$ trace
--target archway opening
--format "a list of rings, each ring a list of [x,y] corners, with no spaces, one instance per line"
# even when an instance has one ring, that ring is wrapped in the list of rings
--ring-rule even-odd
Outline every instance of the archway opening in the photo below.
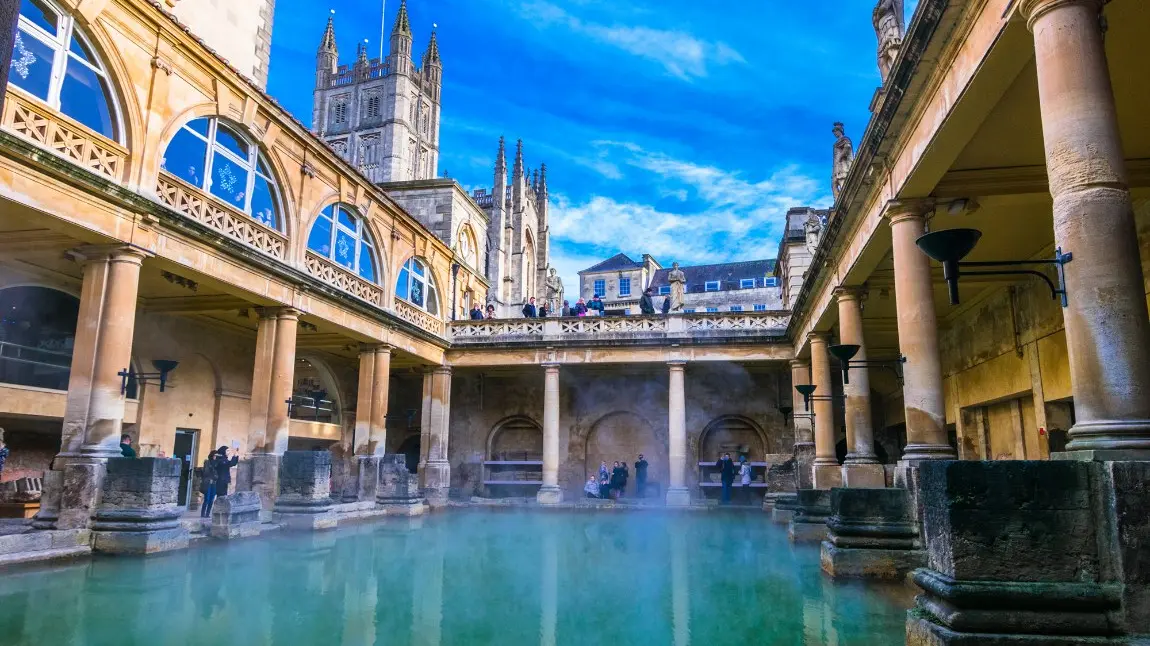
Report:
[[[667,486],[669,470],[669,451],[666,443],[659,438],[649,423],[639,416],[631,413],[613,413],[602,418],[595,423],[587,439],[584,478],[597,474],[603,462],[610,469],[614,461],[626,462],[631,473],[631,478],[628,484],[628,491],[634,491],[634,463],[642,453],[649,464],[647,482],[651,484],[657,483],[662,491]]]
[[[0,289],[0,382],[42,388],[67,390],[80,301],[75,296],[50,288],[34,286],[22,286]]]

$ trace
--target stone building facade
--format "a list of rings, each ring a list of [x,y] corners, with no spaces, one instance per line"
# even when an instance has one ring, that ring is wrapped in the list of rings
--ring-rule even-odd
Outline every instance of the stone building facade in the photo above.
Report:
[[[268,79],[275,8],[275,0],[253,0],[245,2],[236,2],[232,0],[165,0],[174,15],[208,46],[217,52],[233,66],[262,88],[266,87]]]
[[[686,278],[684,298],[684,312],[735,312],[772,311],[783,309],[778,278],[775,274],[776,260],[755,260],[738,262],[680,267]],[[659,303],[672,292],[668,279],[671,268],[661,268],[653,274],[649,285]]]
[[[608,310],[622,310],[632,313],[639,313],[639,300],[657,271],[662,268],[656,259],[648,254],[644,254],[641,261],[634,261],[621,253],[578,273],[580,282],[578,296],[589,301],[594,295],[598,294]]]

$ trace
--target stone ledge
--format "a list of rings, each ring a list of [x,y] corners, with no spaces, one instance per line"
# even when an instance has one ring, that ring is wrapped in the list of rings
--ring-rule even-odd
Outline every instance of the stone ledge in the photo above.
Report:
[[[845,548],[837,546],[829,540],[821,544],[821,566],[823,571],[834,578],[860,578],[894,580],[903,579],[910,572],[926,564],[926,553],[920,550],[891,549]]]
[[[118,554],[151,554],[164,551],[183,549],[187,548],[190,541],[189,534],[184,527],[180,526],[175,528],[143,532],[130,532],[106,531],[94,532],[93,545],[94,551]]]
[[[87,545],[82,546],[66,547],[35,551],[6,554],[0,554],[0,567],[30,563],[87,557],[91,555],[93,549]]]
[[[1114,638],[1078,636],[1018,635],[987,633],[959,633],[934,623],[922,615],[918,610],[913,609],[908,612],[906,627],[906,646],[1135,646],[1148,644],[1145,640],[1134,640],[1118,637]]]

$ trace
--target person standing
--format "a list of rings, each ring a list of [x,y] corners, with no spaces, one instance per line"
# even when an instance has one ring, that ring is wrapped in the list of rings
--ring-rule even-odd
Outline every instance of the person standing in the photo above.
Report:
[[[5,462],[10,452],[4,441],[4,429],[0,428],[0,478],[2,478]]]
[[[536,298],[532,297],[524,304],[522,312],[525,318],[537,318],[538,314],[535,302],[536,302]]]
[[[595,294],[590,302],[587,306],[589,311],[595,311],[597,316],[601,316],[604,314],[605,308],[604,304],[599,295]]]
[[[121,437],[120,448],[122,457],[135,458],[138,456],[132,445],[132,439],[130,435],[124,432]]]
[[[653,292],[651,288],[647,288],[644,292],[640,300],[640,309],[643,316],[650,316],[656,313],[652,298]]]
[[[495,306],[492,304],[488,304],[486,310],[486,320],[495,320]]]
[[[561,317],[569,317],[573,315],[572,309],[568,301],[564,299],[560,313]]]
[[[622,497],[626,490],[627,484],[630,476],[630,472],[626,460],[620,461],[620,466],[622,470],[622,477],[621,482],[620,497]]]
[[[637,497],[644,498],[647,478],[648,463],[645,459],[643,454],[639,454],[638,459],[634,464],[637,484]]]
[[[228,446],[222,446],[217,449],[214,464],[216,480],[216,497],[228,495],[228,490],[231,480],[230,468],[234,467],[238,464],[239,456],[234,456],[229,460],[227,456]]]
[[[208,455],[203,464],[201,471],[200,489],[203,494],[203,502],[201,506],[200,515],[201,518],[210,518],[212,508],[217,491],[217,475],[215,465],[215,458],[216,454],[214,450]]]
[[[550,312],[547,303],[545,302],[538,307],[538,318],[545,318],[549,316]]]
[[[482,309],[480,308],[478,304],[475,304],[470,311],[469,316],[471,320],[483,320],[484,316]]]
[[[741,498],[744,504],[749,504],[751,499],[750,485],[752,480],[752,471],[750,463],[747,461],[746,456],[740,456],[739,473],[741,488]]]
[[[583,298],[579,298],[576,304],[573,309],[573,315],[578,317],[582,317],[587,315],[588,309],[586,302]]]
[[[732,488],[736,472],[736,470],[729,453],[724,453],[721,459],[717,461],[716,466],[720,471],[720,477],[722,489],[721,498],[721,504],[725,505],[729,505],[731,501]]]
[[[664,316],[668,315],[671,309],[671,301],[670,296],[666,296],[664,300],[661,309],[662,313]]]
[[[618,499],[622,494],[622,489],[625,482],[623,469],[619,461],[615,461],[613,465],[610,482],[612,493],[612,497]]]

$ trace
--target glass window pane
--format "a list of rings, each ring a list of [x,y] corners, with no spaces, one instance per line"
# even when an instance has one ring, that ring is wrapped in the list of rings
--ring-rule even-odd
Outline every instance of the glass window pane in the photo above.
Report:
[[[216,142],[224,148],[234,153],[247,162],[250,153],[250,149],[241,136],[232,129],[221,123],[217,125]]]
[[[24,17],[53,36],[57,36],[59,20],[57,14],[38,0],[21,0],[20,15]]]
[[[193,135],[186,130],[180,129],[168,145],[161,163],[163,169],[184,180],[200,188],[204,186],[204,173],[207,151],[206,143]]]
[[[342,207],[337,208],[338,217],[340,224],[354,231],[356,230],[356,220],[346,209]]]
[[[244,209],[246,205],[248,178],[249,171],[231,161],[217,151],[213,158],[212,166],[211,193],[240,209]]]
[[[66,67],[66,72],[61,91],[61,111],[65,114],[110,139],[115,139],[117,134],[114,125],[111,107],[111,95],[104,78],[87,66],[70,58]]]
[[[51,48],[38,39],[19,30],[16,35],[10,68],[10,82],[41,99],[47,101],[51,78],[54,52]]]
[[[358,270],[361,277],[372,282],[376,281],[374,265],[374,260],[369,246],[361,241],[360,250],[359,266]]]
[[[410,274],[407,268],[405,266],[400,272],[396,287],[396,294],[398,298],[409,299],[409,291]]]
[[[257,176],[255,182],[252,198],[251,213],[254,218],[265,225],[278,230],[279,226],[278,210],[273,193],[272,185],[265,178]]]
[[[427,297],[426,308],[429,313],[433,315],[438,315],[438,302],[435,288],[429,284],[427,287]]]
[[[410,301],[418,306],[423,307],[424,303],[424,284],[416,279],[411,282],[411,288]]]
[[[97,65],[97,60],[88,47],[79,37],[73,34],[69,48],[70,52],[79,58],[94,65]]]
[[[206,138],[207,138],[211,120],[207,118],[199,118],[201,119],[196,119],[187,123],[185,127],[190,129]]]
[[[331,257],[331,224],[330,220],[324,217],[318,217],[312,227],[308,241],[308,248],[325,257]]]
[[[354,269],[355,265],[356,239],[343,231],[337,229],[336,235],[334,255],[334,260],[345,267]]]
[[[414,270],[414,273],[419,276],[423,276],[425,273],[425,269],[423,265],[420,261],[413,259],[410,264]]]

